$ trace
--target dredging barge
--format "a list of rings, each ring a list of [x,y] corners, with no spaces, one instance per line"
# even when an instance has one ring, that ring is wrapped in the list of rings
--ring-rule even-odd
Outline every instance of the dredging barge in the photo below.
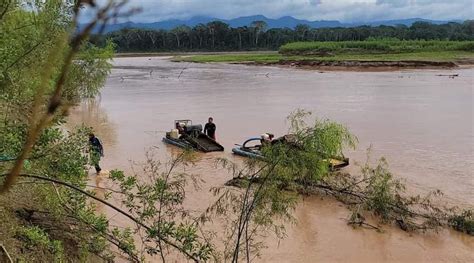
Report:
[[[191,120],[174,120],[174,128],[170,132],[166,132],[166,136],[163,138],[163,142],[179,147],[187,149],[192,149],[204,152],[224,151],[224,147],[216,141],[210,137],[203,133],[203,128],[201,124],[193,125]]]
[[[262,147],[262,138],[255,137],[247,140],[241,145],[237,145],[238,147],[233,148],[232,151],[234,154],[245,157],[258,159],[264,161],[265,159],[261,151]],[[333,156],[324,160],[328,161],[327,162],[330,169],[334,171],[341,169],[349,165],[349,158],[343,157],[337,157]],[[291,134],[285,135],[276,139],[271,142],[271,144],[283,143],[290,144],[293,136]]]

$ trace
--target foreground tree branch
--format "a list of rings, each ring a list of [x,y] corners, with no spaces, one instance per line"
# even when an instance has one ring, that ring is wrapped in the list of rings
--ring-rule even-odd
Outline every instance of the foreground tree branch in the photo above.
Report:
[[[86,191],[79,188],[69,183],[56,179],[43,176],[28,174],[19,174],[18,177],[30,178],[53,183],[64,186],[80,193],[113,209],[126,217],[131,220],[138,225],[149,231],[152,231],[152,228],[147,225],[131,215],[123,210],[112,204],[91,194]],[[195,262],[199,262],[199,259],[193,255],[188,253],[187,251],[160,235],[157,235],[157,239],[172,247],[176,249],[187,257]],[[2,174],[0,177],[7,177],[9,174]]]
[[[41,101],[49,81],[44,81],[40,87],[35,97],[30,124],[27,137],[21,152],[17,158],[9,174],[0,188],[0,193],[7,191],[13,184],[21,171],[25,161],[43,130],[54,118],[60,107],[64,105],[62,97],[62,92],[72,63],[75,56],[78,52],[84,41],[90,34],[93,28],[102,21],[108,21],[109,17],[107,13],[121,6],[127,1],[122,1],[118,4],[115,4],[114,1],[109,1],[106,5],[98,10],[95,18],[80,32],[73,37],[69,46],[69,50],[64,58],[62,67],[58,78],[54,85],[54,90],[49,100],[46,110],[38,116],[37,113],[41,111]],[[76,1],[73,17],[73,28],[75,27],[79,14],[79,9],[83,1]],[[50,58],[55,56],[62,50],[53,49]]]

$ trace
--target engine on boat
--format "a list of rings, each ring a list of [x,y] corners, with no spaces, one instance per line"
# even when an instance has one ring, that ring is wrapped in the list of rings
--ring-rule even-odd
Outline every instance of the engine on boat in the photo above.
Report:
[[[186,134],[191,135],[197,135],[201,133],[202,133],[203,128],[201,124],[196,124],[198,125],[186,125],[184,128]]]
[[[164,142],[183,148],[190,148],[198,150],[203,152],[222,151],[224,150],[224,147],[214,140],[214,139],[203,133],[203,127],[201,124],[193,125],[192,124],[191,120],[175,120],[174,125],[175,128],[169,132],[168,131],[163,139]]]

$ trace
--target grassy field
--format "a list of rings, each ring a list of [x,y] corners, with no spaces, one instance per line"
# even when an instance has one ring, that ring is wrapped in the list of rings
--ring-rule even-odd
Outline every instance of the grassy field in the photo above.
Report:
[[[253,53],[243,54],[237,54],[223,53],[219,54],[199,55],[193,55],[177,56],[172,59],[173,61],[182,62],[195,62],[199,63],[214,62],[229,62],[240,63],[245,62],[268,63],[275,63],[282,59],[283,55],[276,53],[268,54]]]
[[[241,53],[201,54],[175,56],[172,61],[182,61],[203,63],[207,62],[248,63],[276,63],[287,60],[296,61],[308,60],[327,61],[427,61],[454,62],[463,60],[468,61],[474,60],[474,41],[425,41],[419,40],[411,41],[389,40],[370,40],[368,41],[315,42],[296,42],[287,44],[281,47],[279,53],[261,53],[257,52]]]
[[[402,53],[369,54],[356,53],[350,54],[336,54],[332,56],[324,56],[308,55],[304,56],[275,54],[227,54],[197,55],[177,56],[173,58],[173,61],[182,62],[194,62],[201,63],[214,62],[237,63],[276,63],[287,60],[294,60],[298,61],[303,60],[334,61],[408,61],[451,61],[474,60],[474,52],[458,51],[441,51],[439,52],[424,52]]]
[[[419,40],[410,40],[406,41],[389,39],[383,39],[379,40],[357,41],[324,42],[294,42],[281,46],[279,52],[282,54],[292,54],[323,53],[325,52],[334,54],[347,53],[353,54],[356,53],[405,53],[428,52],[461,51],[474,52],[474,41],[445,41],[435,40],[431,41]]]

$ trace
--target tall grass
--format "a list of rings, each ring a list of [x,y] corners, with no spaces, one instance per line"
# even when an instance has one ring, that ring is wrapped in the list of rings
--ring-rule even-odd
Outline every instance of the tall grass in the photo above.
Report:
[[[408,40],[386,39],[370,39],[372,40],[360,41],[321,42],[294,42],[281,46],[279,52],[282,54],[297,54],[320,53],[328,52],[329,53],[400,53],[423,52],[450,51],[463,51],[474,52],[474,41],[466,41],[424,40]]]

